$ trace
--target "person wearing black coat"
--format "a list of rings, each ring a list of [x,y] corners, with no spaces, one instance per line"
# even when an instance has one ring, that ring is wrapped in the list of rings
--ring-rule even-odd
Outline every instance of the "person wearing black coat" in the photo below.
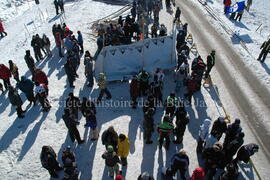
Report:
[[[181,46],[177,49],[178,53],[185,52],[183,53],[187,56],[189,56],[190,50],[191,49],[187,46],[187,42],[183,42]]]
[[[34,60],[30,53],[30,50],[26,50],[26,54],[24,58],[27,65],[32,75],[34,74],[35,64]]]
[[[151,139],[152,134],[154,130],[154,121],[153,117],[154,113],[154,108],[149,108],[144,114],[143,128],[144,130],[144,139],[146,140],[146,144],[151,144],[154,142]]]
[[[58,0],[54,0],[54,3],[56,11],[56,15],[60,14],[59,13],[59,7]]]
[[[30,101],[30,104],[34,103],[34,105],[36,104],[36,100],[34,94],[34,84],[31,80],[26,78],[25,76],[21,76],[21,81],[17,83],[16,87],[20,89],[25,95],[28,101]]]
[[[58,4],[60,8],[62,14],[63,12],[64,14],[64,1],[62,0],[58,0]]]
[[[212,68],[214,67],[215,63],[215,50],[211,50],[213,51],[207,56],[207,69],[205,73],[205,78],[209,78],[208,77],[210,73]]]
[[[65,71],[67,76],[67,80],[68,78],[70,88],[74,88],[75,87],[73,83],[74,83],[76,75],[76,71],[73,67],[70,59],[69,58],[64,66]]]
[[[113,126],[110,126],[108,129],[103,132],[102,137],[102,144],[105,145],[106,149],[109,145],[113,146],[114,151],[117,152],[118,140],[118,135],[116,131],[115,131]]]
[[[58,176],[56,172],[62,170],[63,168],[59,166],[59,164],[56,158],[56,154],[52,147],[50,146],[43,146],[42,149],[40,157],[41,163],[44,168],[48,170],[52,178],[58,178]]]
[[[24,118],[24,112],[26,112],[22,110],[22,105],[23,103],[18,92],[14,87],[10,86],[9,87],[8,97],[9,99],[11,104],[16,107],[16,111],[17,111],[18,118]]]
[[[185,109],[185,108],[183,104],[177,108],[175,113],[176,119],[176,123],[175,121],[176,126],[174,130],[174,133],[176,137],[176,140],[172,141],[176,144],[181,144],[183,140],[183,137],[185,132],[186,126],[189,122],[189,117],[186,110]]]
[[[75,120],[75,118],[74,114],[70,113],[70,111],[67,107],[64,111],[64,113],[62,117],[63,121],[64,119],[65,124],[68,129],[68,132],[72,142],[75,142],[75,138],[77,140],[78,144],[81,144],[85,142],[85,140],[82,140],[80,136],[79,132],[77,128],[77,125],[79,122]]]
[[[241,133],[242,131],[242,127],[241,129],[240,122],[241,122],[240,119],[235,119],[234,123],[233,123],[229,125],[228,126],[226,133],[226,135],[224,141],[223,146],[227,146],[227,144],[228,144],[236,138],[237,134]]]
[[[95,115],[96,113],[96,108],[94,102],[89,99],[88,99],[85,97],[83,97],[83,100],[81,104],[81,111],[83,116],[85,117],[86,115],[86,111],[89,110],[93,112]]]
[[[114,171],[116,175],[117,174],[119,173],[119,163],[121,162],[119,158],[114,150],[113,146],[109,145],[106,149],[106,151],[102,154],[102,158],[105,159],[105,163],[108,168],[109,174],[110,177],[114,177]]]
[[[81,107],[81,103],[79,98],[73,95],[75,94],[71,93],[73,92],[69,93],[69,97],[66,100],[66,108],[69,108],[71,113],[75,115],[76,120],[78,120],[78,113]]]
[[[43,57],[41,53],[41,45],[39,40],[37,36],[35,35],[33,35],[31,43],[32,48],[33,47],[35,58],[37,62],[43,59]]]
[[[218,119],[214,121],[212,128],[211,132],[212,131],[218,132],[217,133],[221,136],[216,137],[219,141],[223,133],[225,133],[227,130],[227,124],[224,117],[219,117]]]
[[[270,51],[270,38],[269,40],[264,42],[260,48],[261,50],[260,54],[257,60],[262,62],[263,64],[265,60],[267,56],[267,55]],[[262,61],[261,59],[262,57]]]
[[[237,157],[232,161],[236,163],[239,161],[245,161],[243,162],[248,163],[250,159],[251,156],[255,154],[259,150],[259,146],[258,145],[253,143],[248,143],[250,144],[247,144],[241,147],[237,153]]]
[[[226,157],[227,162],[230,162],[235,154],[236,154],[237,150],[242,146],[244,142],[244,138],[245,134],[242,132],[238,134],[234,140],[233,140],[225,146],[224,145],[224,149]]]
[[[170,168],[167,169],[166,174],[171,174],[169,175],[173,176],[178,172],[176,171],[180,171],[181,178],[182,180],[186,180],[187,179],[185,175],[188,170],[189,164],[189,157],[187,155],[185,150],[181,149],[178,153],[174,154],[171,160],[171,164]]]
[[[178,21],[180,22],[180,19],[181,11],[179,7],[178,6],[175,14],[174,24],[177,20]]]
[[[185,41],[185,38],[187,34],[187,32],[183,30],[179,30],[177,36],[176,41],[177,41],[176,45],[176,49],[179,49]]]

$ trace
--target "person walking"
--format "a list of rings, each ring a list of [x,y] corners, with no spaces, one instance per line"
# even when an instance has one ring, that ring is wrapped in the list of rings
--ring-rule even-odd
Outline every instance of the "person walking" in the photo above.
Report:
[[[67,79],[69,83],[70,88],[75,88],[74,84],[73,84],[75,80],[76,74],[76,70],[73,68],[72,63],[70,59],[68,59],[64,66],[65,72],[67,76]]]
[[[205,73],[205,78],[207,79],[211,71],[215,64],[215,50],[210,51],[212,52],[207,56],[207,69]]]
[[[55,35],[55,39],[56,45],[58,49],[59,53],[59,57],[64,57],[62,53],[62,41],[60,32],[56,32]]]
[[[62,120],[63,118],[65,124],[68,129],[68,133],[72,142],[73,142],[74,144],[75,140],[79,143],[77,144],[81,144],[85,142],[85,140],[82,140],[79,132],[77,128],[77,126],[79,123],[77,120],[76,122],[75,115],[69,112],[71,111],[67,108],[65,108],[64,113],[62,117]]]
[[[65,12],[64,9],[64,1],[62,0],[58,0],[58,4],[60,8],[62,14],[63,13]]]
[[[119,174],[119,166],[120,160],[115,151],[113,147],[114,146],[109,145],[107,148],[107,150],[102,154],[102,158],[105,159],[105,163],[107,168],[108,168],[109,174],[109,176],[113,178],[114,176],[114,174]]]
[[[88,87],[92,87],[94,83],[93,74],[94,74],[93,70],[94,71],[93,67],[94,69],[93,58],[92,59],[91,54],[89,58],[88,56],[84,58],[85,71],[85,75],[87,79],[88,83],[87,85]]]
[[[102,137],[102,144],[105,145],[106,148],[111,145],[113,148],[115,152],[117,152],[118,142],[118,135],[116,131],[115,131],[113,126],[110,126],[108,129],[103,132]]]
[[[171,120],[170,116],[166,115],[165,115],[162,122],[158,125],[157,130],[159,134],[159,149],[161,149],[165,138],[166,142],[165,145],[165,149],[167,150],[169,149],[170,141],[170,135],[173,131],[174,127],[172,122],[171,121]]]
[[[144,118],[143,125],[144,135],[145,143],[147,144],[151,144],[154,142],[151,139],[152,134],[154,131],[154,121],[153,116],[155,111],[154,108],[149,108],[144,114]]]
[[[184,104],[183,104],[177,108],[175,113],[176,119],[176,123],[175,121],[176,127],[174,130],[174,133],[176,137],[176,140],[172,141],[176,144],[181,144],[183,140],[184,132],[185,134],[186,127],[189,122],[189,117],[186,110],[185,109]]]
[[[84,51],[83,42],[83,37],[81,31],[77,31],[78,37],[77,38],[78,44],[80,47],[80,52],[82,55]]]
[[[85,127],[90,127],[91,129],[91,141],[93,141],[97,140],[99,135],[97,127],[97,122],[95,112],[91,109],[90,108],[86,110],[85,114],[86,122]]]
[[[137,105],[138,89],[139,89],[138,85],[138,81],[135,75],[132,77],[132,79],[130,83],[130,95],[131,99],[132,103],[131,101],[132,108],[133,108],[135,109]]]
[[[48,37],[44,34],[43,33],[42,39],[42,43],[46,53],[48,57],[52,57],[52,53],[50,49],[50,41]]]
[[[270,38],[269,40],[264,42],[260,48],[261,50],[260,54],[257,60],[263,63],[264,63],[265,60],[267,56],[270,51]]]
[[[180,22],[180,19],[181,11],[179,7],[178,6],[175,14],[175,17],[173,22],[175,23],[176,21]]]
[[[120,158],[120,159],[122,166],[127,166],[127,156],[129,155],[130,147],[130,143],[127,135],[121,134],[118,137],[118,145],[117,154]]]
[[[106,85],[106,78],[104,73],[101,73],[99,74],[98,85],[100,89],[100,91],[97,101],[98,104],[100,102],[104,94],[105,93],[107,97],[107,99],[111,99],[112,98],[111,94],[107,88]]]
[[[57,162],[57,157],[55,152],[51,146],[43,146],[42,149],[40,156],[41,163],[43,168],[47,169],[50,174],[52,178],[57,178],[59,177],[57,173],[56,172],[64,169],[61,167],[60,166],[58,160]]]
[[[60,14],[59,13],[59,7],[58,0],[54,0],[54,4],[56,12],[56,15]]]

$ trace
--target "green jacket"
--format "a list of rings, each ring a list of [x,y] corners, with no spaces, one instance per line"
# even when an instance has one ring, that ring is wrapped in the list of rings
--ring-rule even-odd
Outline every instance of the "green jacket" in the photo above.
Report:
[[[161,134],[165,134],[167,135],[171,134],[174,128],[173,123],[169,122],[163,122],[159,124],[157,128],[158,133],[161,135]]]

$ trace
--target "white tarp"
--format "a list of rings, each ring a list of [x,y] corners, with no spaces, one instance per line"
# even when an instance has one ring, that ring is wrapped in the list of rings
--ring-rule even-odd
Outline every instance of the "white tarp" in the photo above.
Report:
[[[115,46],[108,46],[104,47],[98,56],[97,60],[95,64],[95,73],[96,77],[101,72],[105,73],[106,76],[109,81],[116,80],[120,80],[128,78],[137,73],[142,69],[152,73],[156,68],[167,69],[174,67],[176,65],[175,44],[175,32],[173,35],[155,38],[153,39],[147,39],[129,45]]]

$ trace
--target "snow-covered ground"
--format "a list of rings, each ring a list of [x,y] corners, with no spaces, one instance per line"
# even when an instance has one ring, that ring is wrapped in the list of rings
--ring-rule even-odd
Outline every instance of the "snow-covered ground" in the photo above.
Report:
[[[254,0],[249,12],[245,11],[244,12],[241,22],[229,20],[229,16],[224,15],[224,9],[223,0],[203,0],[212,8],[216,14],[223,22],[225,26],[227,26],[235,32],[245,43],[250,53],[243,49],[238,39],[230,36],[222,28],[219,23],[209,16],[209,20],[216,28],[227,40],[227,42],[232,43],[239,53],[243,58],[242,59],[246,65],[248,67],[254,72],[261,81],[268,89],[270,92],[270,58],[269,54],[264,64],[257,61],[262,43],[270,38],[270,25],[269,16],[270,12],[269,8],[270,0]],[[233,5],[237,0],[232,0]],[[200,5],[203,8],[201,4],[197,3],[199,7]],[[239,1],[243,0],[238,0]]]
[[[79,126],[80,133],[86,140],[86,144],[80,145],[72,144],[67,134],[67,130],[61,118],[63,111],[63,103],[72,89],[66,88],[66,78],[63,66],[66,60],[65,58],[59,59],[56,54],[50,59],[46,59],[36,65],[45,71],[49,78],[49,87],[50,91],[49,100],[53,106],[49,113],[42,113],[39,106],[29,108],[24,119],[17,119],[15,109],[10,104],[6,94],[0,95],[0,112],[1,116],[0,137],[0,173],[1,179],[38,179],[42,180],[49,179],[49,174],[41,165],[39,158],[42,145],[51,145],[58,154],[59,161],[61,156],[61,150],[70,144],[77,155],[78,167],[81,173],[80,180],[86,180],[91,179],[96,180],[107,179],[105,164],[101,156],[104,151],[104,147],[99,140],[93,143],[89,137],[89,129],[85,129],[83,125],[85,121],[83,117]],[[201,92],[195,94],[198,104],[187,108],[190,116],[190,122],[186,130],[183,146],[171,144],[170,151],[159,151],[155,140],[153,145],[147,145],[143,144],[142,127],[143,114],[141,108],[134,110],[127,107],[118,107],[120,101],[129,100],[128,83],[110,83],[109,88],[112,94],[114,106],[106,108],[98,107],[97,112],[97,120],[101,133],[112,124],[118,133],[124,133],[128,135],[131,143],[131,150],[128,159],[129,165],[124,171],[127,180],[134,180],[141,172],[146,170],[159,179],[161,168],[169,165],[170,156],[181,148],[187,149],[190,160],[189,175],[199,165],[195,151],[198,128],[203,119],[209,117],[214,119],[223,114],[222,109],[212,88],[202,88]],[[30,75],[23,58],[26,49],[32,49],[30,45],[31,36],[37,33],[41,34],[46,33],[53,43],[51,29],[52,25],[63,20],[75,32],[80,29],[85,39],[85,49],[94,54],[97,46],[89,33],[88,24],[117,10],[123,6],[88,0],[81,0],[79,1],[69,1],[65,6],[65,17],[55,16],[55,9],[51,1],[41,1],[39,8],[33,4],[31,8],[19,15],[8,18],[8,22],[5,23],[8,36],[0,40],[1,63],[8,64],[8,59],[13,59],[19,68],[20,74]],[[99,90],[96,85],[90,90],[86,85],[84,75],[84,68],[81,62],[78,72],[80,78],[76,80],[74,94],[80,97],[97,97]],[[214,71],[216,84],[220,84],[218,90],[232,118],[241,116],[226,90],[218,73]],[[269,177],[268,169],[269,165],[261,150],[253,159],[262,176]],[[164,99],[174,88],[171,73],[166,73]],[[254,136],[244,121],[245,143],[257,142]],[[247,179],[257,178],[250,166],[242,166],[246,172],[241,175]],[[164,10],[161,14],[161,22],[169,24],[173,17]],[[155,115],[155,124],[160,122],[163,111],[161,107]],[[154,133],[153,140],[157,139],[157,133]],[[58,53],[52,44],[54,54]],[[25,101],[23,108],[28,108]],[[25,100],[25,96],[21,93],[21,97]],[[3,10],[7,6],[0,6]],[[208,52],[202,52],[203,56]],[[13,86],[16,81],[12,81]],[[14,8],[9,10],[14,11]]]

